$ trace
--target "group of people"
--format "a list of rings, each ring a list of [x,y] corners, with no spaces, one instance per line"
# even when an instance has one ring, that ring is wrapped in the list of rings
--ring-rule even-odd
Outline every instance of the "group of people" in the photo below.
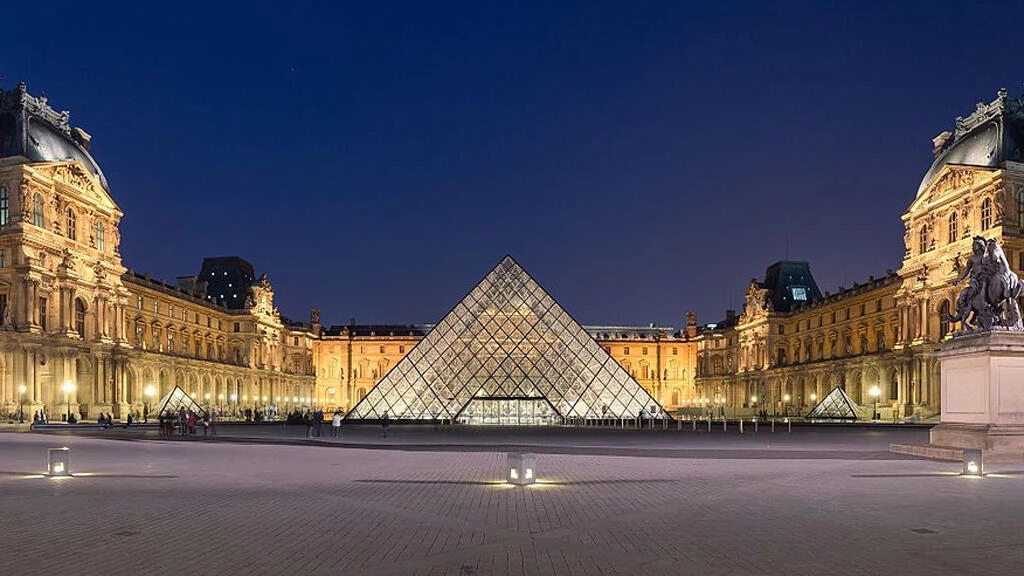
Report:
[[[181,406],[176,412],[166,409],[159,414],[158,420],[161,436],[170,437],[175,435],[175,429],[179,437],[187,437],[196,434],[198,425],[203,426],[203,436],[216,435],[216,425],[218,418],[217,410],[212,410],[208,414],[201,416],[194,411]]]

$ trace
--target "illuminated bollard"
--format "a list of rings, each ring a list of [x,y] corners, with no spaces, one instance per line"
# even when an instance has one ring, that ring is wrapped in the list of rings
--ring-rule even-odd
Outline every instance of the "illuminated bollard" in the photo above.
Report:
[[[52,476],[65,476],[70,475],[69,460],[69,448],[65,447],[61,448],[51,448],[47,449],[48,457],[48,474]]]
[[[507,482],[516,485],[526,485],[535,483],[536,477],[535,471],[536,455],[527,453],[508,453],[507,458]]]
[[[963,448],[963,475],[976,476],[983,476],[983,451],[979,449]]]

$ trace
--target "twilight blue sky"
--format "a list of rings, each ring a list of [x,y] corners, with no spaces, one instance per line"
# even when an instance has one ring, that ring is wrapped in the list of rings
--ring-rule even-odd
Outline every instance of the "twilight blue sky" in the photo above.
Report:
[[[589,324],[680,324],[687,310],[708,323],[741,306],[746,283],[778,259],[808,260],[823,292],[899,267],[903,248],[900,218],[931,161],[931,138],[1005,86],[1016,96],[1023,78],[1019,4],[963,2],[477,2],[188,3],[16,3],[4,10],[0,71],[4,88],[22,81],[94,136],[93,150],[123,211],[122,252],[126,266],[162,279],[197,273],[203,256],[241,255],[270,276],[282,314],[307,321],[310,307],[321,307],[324,322],[435,322],[508,252],[580,321]]]

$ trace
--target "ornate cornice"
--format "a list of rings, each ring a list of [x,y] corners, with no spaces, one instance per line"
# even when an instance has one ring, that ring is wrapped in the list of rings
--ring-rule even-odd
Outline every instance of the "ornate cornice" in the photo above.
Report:
[[[0,89],[0,110],[24,110],[47,121],[66,135],[71,136],[70,111],[58,111],[49,106],[46,96],[32,97],[27,91],[27,85],[23,82],[19,82],[13,90],[7,91]]]

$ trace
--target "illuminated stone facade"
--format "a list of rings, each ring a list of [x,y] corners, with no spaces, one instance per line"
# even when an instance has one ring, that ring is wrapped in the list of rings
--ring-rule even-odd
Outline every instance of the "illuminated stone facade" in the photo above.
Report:
[[[288,410],[316,406],[349,410],[425,336],[431,325],[347,325],[324,327],[315,309],[308,324],[283,320],[273,303],[273,289],[265,276],[226,303],[204,289],[208,282],[199,276],[170,284],[135,274],[121,265],[118,224],[123,215],[110,195],[105,177],[89,153],[91,137],[21,86],[0,92],[0,397],[0,413],[47,411],[53,420],[68,410],[93,418],[102,411],[122,417],[130,410],[142,414],[149,399],[157,400],[177,384],[203,402],[230,412],[246,408]],[[1019,274],[1024,266],[1024,114],[1021,103],[1001,91],[995,101],[984,104],[934,140],[936,159],[902,218],[906,229],[903,264],[899,271],[821,295],[804,280],[783,282],[801,263],[778,263],[748,286],[743,312],[701,327],[690,313],[683,327],[592,326],[583,328],[666,409],[694,414],[803,414],[837,385],[863,406],[877,402],[883,418],[928,417],[938,412],[940,386],[936,349],[954,328],[942,318],[954,305],[957,289],[953,284],[969,253],[972,235],[998,239]]]
[[[979,104],[971,115],[956,120],[955,132],[944,132],[933,140],[936,159],[902,218],[905,226],[904,255],[900,270],[782,312],[766,305],[765,287],[754,281],[748,289],[744,314],[702,332],[697,344],[700,373],[696,385],[698,395],[721,403],[729,413],[803,413],[836,386],[842,387],[857,403],[869,408],[877,402],[882,419],[937,416],[940,408],[939,364],[934,353],[958,326],[949,324],[945,314],[954,309],[958,288],[953,284],[971,252],[972,235],[998,239],[1018,275],[1024,266],[1024,103],[1001,90],[993,102]],[[877,385],[878,396],[870,394]]]
[[[188,291],[131,273],[121,264],[118,223],[123,215],[108,191],[106,180],[89,153],[91,138],[84,131],[70,126],[68,113],[55,112],[44,99],[30,96],[22,83],[12,90],[0,90],[0,411],[9,415],[23,410],[27,417],[44,410],[55,421],[70,413],[93,420],[101,411],[123,419],[130,410],[143,416],[149,401],[155,401],[178,385],[200,400],[229,412],[245,407],[265,407],[273,402],[310,405],[314,391],[313,334],[308,325],[285,324],[273,304],[273,290],[266,278],[245,291],[249,300],[238,310],[206,300],[195,288],[204,282],[194,278]]]

